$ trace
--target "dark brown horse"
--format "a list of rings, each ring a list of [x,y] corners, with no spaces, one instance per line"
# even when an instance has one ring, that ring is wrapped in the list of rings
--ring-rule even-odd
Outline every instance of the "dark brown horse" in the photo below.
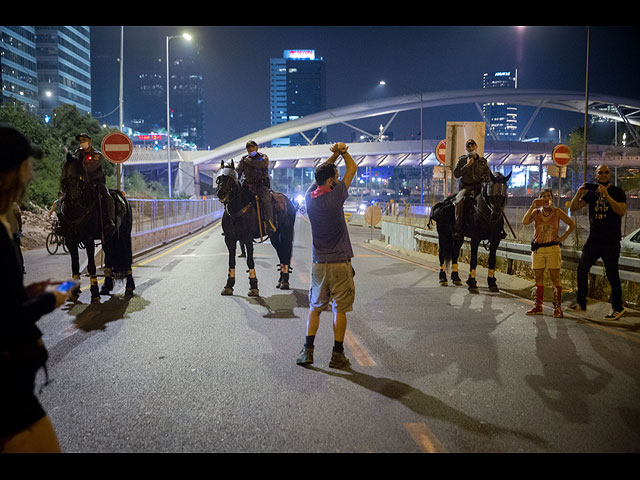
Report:
[[[254,248],[254,239],[266,240],[266,234],[259,229],[259,205],[254,195],[248,190],[242,187],[238,180],[233,161],[227,166],[222,160],[221,167],[216,180],[217,188],[217,196],[225,207],[225,211],[222,218],[222,227],[226,245],[229,252],[229,271],[226,285],[221,293],[223,295],[232,295],[235,282],[236,248],[238,240],[245,245],[247,265],[250,273],[249,281],[250,285],[249,296],[259,296],[258,281],[255,275]],[[271,191],[273,209],[277,231],[268,238],[278,254],[280,275],[276,288],[288,290],[292,256],[296,210],[291,201],[283,194]]]
[[[68,155],[62,171],[61,189],[63,194],[60,210],[58,233],[63,236],[71,257],[72,276],[80,280],[79,261],[79,246],[84,245],[87,256],[87,271],[90,276],[91,303],[100,303],[100,294],[108,295],[114,287],[114,279],[126,279],[126,294],[131,295],[135,288],[132,272],[132,255],[131,234],[133,221],[131,206],[122,193],[116,190],[108,190],[115,204],[117,231],[111,235],[105,234],[102,224],[102,215],[106,215],[101,208],[97,189],[87,179],[86,172],[81,159],[72,155]],[[95,240],[100,240],[105,255],[104,262],[105,281],[101,291],[98,290],[95,260]],[[80,291],[78,287],[74,293],[74,301],[78,298]]]
[[[490,273],[487,279],[489,290],[493,292],[499,291],[495,276],[491,275],[496,266],[497,250],[501,240],[504,236],[504,226],[503,211],[507,196],[507,183],[511,174],[505,177],[500,173],[491,173],[490,181],[484,184],[475,199],[475,203],[472,208],[465,208],[464,230],[465,236],[470,238],[470,275],[466,282],[471,293],[478,293],[478,289],[475,274],[478,261],[478,249],[481,241],[485,240],[489,241],[489,253],[488,266]],[[450,195],[439,205],[434,205],[430,221],[435,219],[438,233],[439,251],[439,257],[441,266],[440,277],[440,285],[447,286],[447,278],[445,268],[450,264],[456,267],[450,276],[456,285],[462,285],[457,270],[457,264],[460,250],[464,240],[456,240],[453,235],[455,223],[455,207],[453,203],[456,195]]]

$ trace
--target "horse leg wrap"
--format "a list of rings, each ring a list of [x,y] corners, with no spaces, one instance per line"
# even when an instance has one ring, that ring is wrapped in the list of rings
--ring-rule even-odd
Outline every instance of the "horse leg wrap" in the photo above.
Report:
[[[439,282],[440,286],[448,286],[448,282],[446,272],[444,268],[444,266],[441,266],[439,274]]]
[[[258,279],[255,277],[250,277],[249,280],[250,285],[249,296],[258,296],[259,294],[258,283]]]
[[[455,285],[461,285],[462,283],[461,279],[459,276],[458,268],[458,264],[452,264],[452,267],[451,278]]]
[[[226,284],[221,293],[221,295],[233,295],[233,289],[235,285],[235,269],[229,269],[228,276]]]
[[[91,303],[99,303],[100,301],[100,293],[98,288],[97,277],[92,275],[90,279]]]

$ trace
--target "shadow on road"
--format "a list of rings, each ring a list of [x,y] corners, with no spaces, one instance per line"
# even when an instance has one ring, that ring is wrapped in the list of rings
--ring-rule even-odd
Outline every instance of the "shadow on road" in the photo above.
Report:
[[[346,369],[341,373],[311,366],[305,368],[350,381],[362,387],[399,402],[416,413],[424,417],[434,418],[454,424],[468,431],[488,436],[507,435],[512,435],[521,439],[532,442],[541,447],[547,446],[547,442],[536,434],[503,427],[485,422],[464,413],[449,406],[440,400],[400,381],[383,377],[377,377],[353,370],[352,368]]]

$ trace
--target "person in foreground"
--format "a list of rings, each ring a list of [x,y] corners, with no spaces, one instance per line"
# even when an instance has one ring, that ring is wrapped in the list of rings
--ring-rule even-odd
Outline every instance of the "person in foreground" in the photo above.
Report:
[[[355,162],[347,151],[348,147],[343,143],[335,143],[330,150],[332,154],[328,160],[317,167],[315,171],[315,181],[307,191],[305,198],[312,234],[312,254],[311,283],[309,293],[309,304],[310,308],[307,321],[306,340],[296,364],[301,365],[309,365],[313,363],[315,336],[319,326],[320,313],[331,303],[333,314],[334,345],[329,366],[333,368],[346,368],[350,366],[350,361],[345,355],[343,346],[347,324],[346,312],[351,311],[355,296],[354,271],[351,264],[353,253],[350,239],[344,215],[344,203],[348,196],[348,190],[357,170]],[[345,173],[341,181],[335,162],[340,155],[344,159],[346,168]]]
[[[23,286],[23,274],[8,218],[12,211],[12,204],[21,200],[31,175],[31,157],[34,153],[32,146],[18,130],[7,124],[0,124],[0,301],[3,309],[0,318],[0,383],[2,390],[0,397],[0,453],[38,452],[60,452],[60,446],[53,426],[35,394],[36,373],[41,367],[45,367],[48,354],[41,338],[42,334],[35,324],[41,317],[65,303],[71,292],[61,293],[52,288],[53,283],[46,281]]]

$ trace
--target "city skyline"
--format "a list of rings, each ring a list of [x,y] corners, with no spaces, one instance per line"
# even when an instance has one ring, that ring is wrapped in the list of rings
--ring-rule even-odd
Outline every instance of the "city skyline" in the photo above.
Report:
[[[188,31],[193,37],[192,45],[180,45],[183,40],[171,40],[171,57],[177,48],[198,48],[204,64],[205,121],[208,143],[214,148],[234,139],[269,126],[269,58],[281,56],[285,49],[312,49],[327,63],[327,109],[335,108],[378,98],[405,95],[417,91],[427,92],[481,89],[483,73],[505,69],[518,69],[518,87],[524,89],[585,91],[586,27],[574,26],[513,27],[463,26],[440,27],[426,26],[236,26],[194,27],[124,26],[124,78],[131,65],[151,64],[165,58],[165,37]],[[589,92],[640,100],[640,84],[635,80],[631,42],[639,31],[638,27],[590,27]],[[444,137],[446,121],[481,121],[476,106],[469,105],[424,110],[424,138]],[[565,133],[581,125],[581,115],[542,109],[527,135],[553,141],[554,133],[548,132],[549,127],[560,128]],[[120,54],[120,26],[93,26],[92,31],[92,52]],[[396,139],[419,138],[419,110],[399,114],[390,128]],[[328,127],[328,141],[349,138],[351,129],[339,125]],[[382,116],[361,121],[358,125],[372,132],[389,118]],[[533,109],[519,108],[519,130]],[[380,80],[385,80],[386,86],[379,85]]]

